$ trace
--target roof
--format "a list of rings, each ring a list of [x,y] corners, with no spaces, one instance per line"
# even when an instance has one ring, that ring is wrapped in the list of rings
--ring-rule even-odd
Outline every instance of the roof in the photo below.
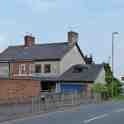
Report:
[[[68,47],[68,43],[66,42],[62,42],[64,43],[58,43],[44,44],[40,44],[34,45],[30,47],[20,46],[11,46],[9,47],[4,51],[0,54],[0,61],[18,60],[49,60],[53,59],[51,60],[61,59],[64,54],[69,51]]]
[[[44,82],[47,82],[54,83],[58,81],[58,77],[56,76],[52,77],[48,76],[35,76],[37,77],[33,76],[31,77],[23,76],[23,77],[22,79],[22,75],[21,77],[16,77],[16,79],[20,80],[24,79],[29,80],[36,80]],[[6,78],[0,78],[1,79],[8,79]]]
[[[51,82],[55,82],[54,83],[58,81],[58,77],[57,76],[51,77],[47,77],[49,76],[45,77],[41,76],[42,77],[32,77],[32,79],[37,80],[39,80],[43,82],[47,82],[47,81],[51,83]]]
[[[59,77],[59,80],[62,81],[69,82],[67,81],[72,81],[72,82],[76,81],[80,82],[81,81],[95,81],[97,78],[99,74],[104,67],[104,65],[102,64],[91,64],[89,65],[75,65],[70,68]],[[80,70],[77,71],[75,70],[76,68]]]
[[[3,61],[9,61],[26,60],[59,60],[71,49],[68,46],[68,42],[60,42],[62,43],[57,43],[41,44],[37,44],[30,47],[25,47],[24,45],[20,46],[11,46],[9,47],[4,51],[0,54],[0,59],[1,63]],[[83,54],[80,49],[77,43],[76,45],[79,51],[83,58]]]

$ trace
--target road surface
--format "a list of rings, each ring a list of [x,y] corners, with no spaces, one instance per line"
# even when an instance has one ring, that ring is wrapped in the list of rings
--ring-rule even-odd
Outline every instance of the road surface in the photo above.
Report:
[[[77,107],[67,110],[63,110],[56,112],[52,112],[47,114],[34,116],[32,117],[22,118],[24,119],[19,119],[12,121],[1,123],[0,124],[124,124],[124,102],[120,101],[122,102],[110,102],[102,104],[101,104],[83,105],[79,107]]]

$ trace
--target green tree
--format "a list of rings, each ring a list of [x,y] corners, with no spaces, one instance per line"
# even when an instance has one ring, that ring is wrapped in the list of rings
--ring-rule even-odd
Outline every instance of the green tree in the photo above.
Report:
[[[112,91],[112,87],[113,87],[113,96],[119,96],[121,93],[122,92],[122,83],[118,79],[114,78],[114,80],[113,80],[113,84],[112,83],[108,84],[109,92],[111,94]],[[113,86],[112,85],[113,85]]]
[[[113,96],[112,95],[112,86],[113,88],[113,95],[116,96],[120,95],[120,94],[122,90],[121,86],[122,88],[122,86],[121,82],[117,79],[114,77],[113,83],[112,80],[112,73],[111,68],[109,64],[104,63],[105,73],[105,79],[107,83],[107,84],[109,95]]]
[[[106,92],[107,94],[108,90],[108,89],[107,85],[99,83],[97,83],[93,85],[92,89],[94,93],[101,93]]]
[[[111,68],[109,64],[104,63],[105,75],[105,79],[108,84],[110,84],[112,81],[112,73]]]

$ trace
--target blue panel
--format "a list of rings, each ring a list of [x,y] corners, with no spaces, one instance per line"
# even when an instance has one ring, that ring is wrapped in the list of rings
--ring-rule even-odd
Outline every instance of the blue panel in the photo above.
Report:
[[[85,86],[84,86],[80,84],[74,84],[76,85],[72,84],[61,84],[61,91],[64,92],[83,92],[81,91],[85,90]]]

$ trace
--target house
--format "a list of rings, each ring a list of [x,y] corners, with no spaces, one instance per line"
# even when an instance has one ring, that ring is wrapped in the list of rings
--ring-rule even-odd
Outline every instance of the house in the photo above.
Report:
[[[56,90],[58,78],[72,66],[78,64],[85,64],[85,58],[78,44],[78,33],[70,31],[67,36],[68,41],[66,42],[57,43],[43,44],[36,44],[36,42],[35,37],[34,37],[30,35],[26,35],[24,38],[24,43],[23,45],[15,46],[10,46],[6,49],[0,54],[0,81],[1,85],[0,90],[0,98],[8,97],[31,96],[35,96],[40,94],[40,91],[45,91],[49,89]]]
[[[84,56],[84,55],[80,48],[78,44],[78,33],[71,31],[69,31],[67,37],[67,42],[41,44],[36,44],[36,38],[31,35],[26,35],[24,38],[24,43],[23,45],[15,46],[10,46],[6,49],[0,54],[0,99],[18,97],[25,97],[36,96],[41,94],[41,92],[60,92],[77,91],[86,92],[89,96],[91,93],[91,87],[93,83],[98,83],[96,82],[105,83],[105,75],[104,66],[99,64],[93,64],[91,55],[90,57]]]
[[[79,92],[83,92],[84,90],[84,94],[85,93],[89,96],[91,96],[92,90],[92,88],[91,90],[93,84],[98,83],[106,84],[105,77],[105,75],[104,64],[76,64],[78,65],[74,65],[65,72],[59,77],[59,83],[58,81],[59,89],[60,91],[58,92],[75,92],[73,91]]]

